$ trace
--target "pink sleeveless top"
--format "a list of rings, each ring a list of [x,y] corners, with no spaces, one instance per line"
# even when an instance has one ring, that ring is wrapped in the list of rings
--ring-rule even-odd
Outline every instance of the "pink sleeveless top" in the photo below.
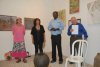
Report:
[[[24,41],[25,29],[24,25],[19,25],[21,26],[15,25],[12,27],[13,37],[14,42],[23,42]]]

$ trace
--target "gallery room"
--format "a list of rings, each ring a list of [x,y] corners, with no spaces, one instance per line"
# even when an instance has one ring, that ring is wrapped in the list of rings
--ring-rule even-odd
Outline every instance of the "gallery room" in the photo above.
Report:
[[[85,67],[100,67],[100,0],[0,0],[0,67]],[[27,53],[25,57],[23,58],[14,57],[14,52],[15,50],[15,53],[18,47],[19,51],[23,50],[24,51]],[[39,62],[44,58],[42,55],[45,54],[48,58],[49,56],[48,62],[48,66],[39,66]],[[82,43],[77,44],[79,45],[84,43],[85,44],[87,45],[79,46],[80,48],[81,49],[77,48],[74,49],[73,43],[77,40]],[[74,57],[77,55],[78,55],[77,57],[73,60],[71,62],[69,57],[73,56]],[[37,59],[35,58],[39,57],[38,55],[42,56],[43,57],[41,57]],[[16,35],[18,37],[19,35],[19,39],[16,39]],[[81,55],[80,57],[77,53],[81,53]],[[80,35],[79,36],[81,35],[81,38],[76,36]],[[46,64],[46,61],[41,61]],[[76,54],[74,55],[73,55],[75,50]],[[37,65],[35,65],[35,62],[37,62]],[[73,28],[70,30],[71,26]],[[71,40],[71,37],[75,37],[73,38]],[[20,31],[23,31],[22,34]],[[79,60],[74,60],[76,59],[78,59]],[[36,35],[37,37],[37,38],[35,37]],[[19,41],[20,39],[21,41],[21,42]],[[84,51],[82,52],[80,52],[80,51]],[[20,54],[19,54],[20,56],[22,55]],[[37,22],[39,21],[40,23]],[[21,27],[18,26],[23,26]],[[18,29],[16,28],[19,27]],[[71,45],[72,42],[72,47]],[[14,45],[19,45],[17,46]],[[76,20],[76,24],[75,22]],[[17,30],[17,34],[16,32]],[[56,43],[56,47],[55,45]],[[41,46],[42,44],[42,48]]]

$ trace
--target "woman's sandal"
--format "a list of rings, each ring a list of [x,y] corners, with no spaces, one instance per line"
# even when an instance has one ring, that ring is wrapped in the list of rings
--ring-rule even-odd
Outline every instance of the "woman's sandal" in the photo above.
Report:
[[[24,61],[22,62],[27,63],[27,60],[25,59],[22,60]]]
[[[21,62],[21,59],[17,59],[16,62],[17,63]]]

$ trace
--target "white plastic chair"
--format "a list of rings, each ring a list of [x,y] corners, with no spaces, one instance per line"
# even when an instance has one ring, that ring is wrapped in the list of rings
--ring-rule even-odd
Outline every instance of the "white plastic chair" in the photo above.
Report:
[[[66,57],[65,67],[69,66],[68,65],[68,62],[74,62],[76,65],[76,67],[81,67],[81,63],[84,63],[83,66],[84,64],[84,67],[85,67],[85,63],[85,61],[84,61],[86,56],[88,43],[87,42],[86,40],[77,40],[73,42],[72,47],[72,55],[67,58]],[[76,55],[75,49],[75,45],[79,45],[78,49],[78,53]],[[75,44],[78,43],[80,44]],[[74,56],[74,54],[75,54],[75,55]],[[83,56],[83,54],[84,54],[84,55]]]

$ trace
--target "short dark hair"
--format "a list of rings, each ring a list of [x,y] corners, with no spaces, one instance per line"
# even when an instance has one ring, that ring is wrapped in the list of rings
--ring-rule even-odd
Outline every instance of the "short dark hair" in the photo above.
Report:
[[[34,58],[34,66],[37,67],[48,67],[49,65],[50,60],[48,56],[49,55],[47,55],[44,53],[40,54],[37,54]]]
[[[58,11],[54,11],[53,14],[55,13],[58,14]]]

